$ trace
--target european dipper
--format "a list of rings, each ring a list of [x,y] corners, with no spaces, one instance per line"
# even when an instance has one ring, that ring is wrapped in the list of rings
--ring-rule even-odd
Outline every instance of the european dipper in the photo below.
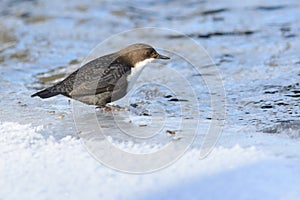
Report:
[[[67,78],[51,87],[47,88],[32,95],[31,97],[39,96],[41,98],[49,98],[60,94],[70,98],[72,98],[87,104],[102,107],[111,102],[119,99],[123,97],[127,94],[147,63],[155,59],[170,59],[169,57],[158,54],[152,46],[146,44],[138,43],[139,44],[134,44],[114,53],[97,58],[87,63],[67,77]]]

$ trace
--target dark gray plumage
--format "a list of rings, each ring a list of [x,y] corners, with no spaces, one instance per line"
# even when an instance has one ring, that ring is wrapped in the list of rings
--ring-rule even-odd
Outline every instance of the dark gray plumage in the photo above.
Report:
[[[168,57],[158,54],[152,46],[145,44],[133,44],[117,52],[103,56],[89,62],[71,74],[65,79],[59,83],[51,87],[47,88],[32,95],[31,97],[39,96],[41,98],[49,98],[60,94],[77,100],[90,105],[105,106],[106,104],[119,99],[126,95],[130,81],[132,81],[127,78],[132,74],[132,70],[143,67],[139,65],[144,63],[142,62],[154,59],[169,59]]]

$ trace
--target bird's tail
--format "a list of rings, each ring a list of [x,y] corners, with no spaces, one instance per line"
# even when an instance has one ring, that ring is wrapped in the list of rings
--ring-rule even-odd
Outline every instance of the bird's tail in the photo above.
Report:
[[[60,94],[62,93],[58,90],[57,86],[54,86],[47,88],[32,95],[30,96],[32,97],[39,96],[41,98],[49,98],[55,96],[59,94]]]

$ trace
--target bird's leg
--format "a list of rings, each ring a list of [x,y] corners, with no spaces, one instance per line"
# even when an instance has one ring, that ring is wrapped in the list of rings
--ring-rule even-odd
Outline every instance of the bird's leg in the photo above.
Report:
[[[96,106],[95,109],[102,109],[106,106]]]

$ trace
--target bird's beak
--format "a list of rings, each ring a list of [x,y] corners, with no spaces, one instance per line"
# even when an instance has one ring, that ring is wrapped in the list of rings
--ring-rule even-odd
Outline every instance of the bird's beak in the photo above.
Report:
[[[158,59],[171,59],[168,57],[163,55],[157,54],[159,55],[155,58]]]

